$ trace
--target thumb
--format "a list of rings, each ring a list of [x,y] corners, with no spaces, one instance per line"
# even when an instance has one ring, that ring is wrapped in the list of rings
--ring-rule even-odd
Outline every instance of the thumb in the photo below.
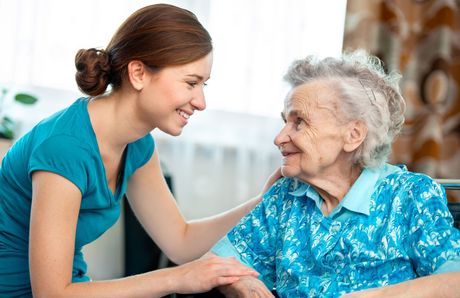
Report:
[[[280,178],[282,177],[281,168],[277,168],[268,178],[264,185],[262,192],[262,195],[266,193],[271,186]]]

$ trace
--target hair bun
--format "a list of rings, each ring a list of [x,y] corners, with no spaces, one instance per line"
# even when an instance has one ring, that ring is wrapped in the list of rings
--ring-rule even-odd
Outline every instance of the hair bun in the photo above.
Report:
[[[110,82],[109,73],[110,75],[110,61],[109,56],[106,51],[93,48],[88,49],[80,49],[75,56],[75,64],[77,71],[75,77],[79,89],[84,93],[92,96],[96,96],[102,94],[106,91],[107,87]]]

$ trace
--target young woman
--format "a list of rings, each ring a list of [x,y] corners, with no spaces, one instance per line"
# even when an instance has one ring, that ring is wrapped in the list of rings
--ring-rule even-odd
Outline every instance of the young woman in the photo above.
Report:
[[[157,152],[150,132],[156,128],[175,136],[179,135],[194,112],[206,109],[203,88],[210,75],[212,63],[212,45],[210,36],[192,12],[173,6],[161,4],[144,7],[133,14],[121,25],[105,50],[91,49],[78,51],[75,61],[77,85],[88,97],[79,99],[67,108],[42,121],[12,147],[4,158],[0,172],[0,296],[73,297],[156,297],[174,293],[189,293],[209,290],[213,287],[234,282],[242,276],[257,275],[255,271],[239,264],[232,258],[202,257],[209,248],[260,201],[255,198],[240,206],[223,214],[202,220],[185,222],[163,178]],[[172,261],[183,265],[116,280],[90,282],[81,250],[84,245],[96,239],[119,218],[121,200],[125,194],[138,218],[148,233]]]

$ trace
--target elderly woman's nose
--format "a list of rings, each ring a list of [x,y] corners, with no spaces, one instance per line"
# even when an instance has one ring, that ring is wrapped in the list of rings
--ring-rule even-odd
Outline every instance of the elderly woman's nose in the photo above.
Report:
[[[284,129],[282,130],[281,130],[275,138],[274,140],[274,144],[278,147],[280,147],[284,144],[288,142],[290,139],[289,135],[286,133]]]

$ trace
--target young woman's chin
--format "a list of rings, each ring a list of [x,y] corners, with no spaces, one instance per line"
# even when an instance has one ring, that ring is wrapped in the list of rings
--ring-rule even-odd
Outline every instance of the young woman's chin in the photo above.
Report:
[[[178,130],[172,130],[166,129],[168,130],[164,129],[166,130],[162,129],[159,129],[163,132],[169,135],[176,137],[181,135],[182,133],[182,129]]]
[[[176,137],[181,135],[183,131],[183,127],[169,127],[161,128],[159,127],[160,130],[165,133],[172,136]]]

